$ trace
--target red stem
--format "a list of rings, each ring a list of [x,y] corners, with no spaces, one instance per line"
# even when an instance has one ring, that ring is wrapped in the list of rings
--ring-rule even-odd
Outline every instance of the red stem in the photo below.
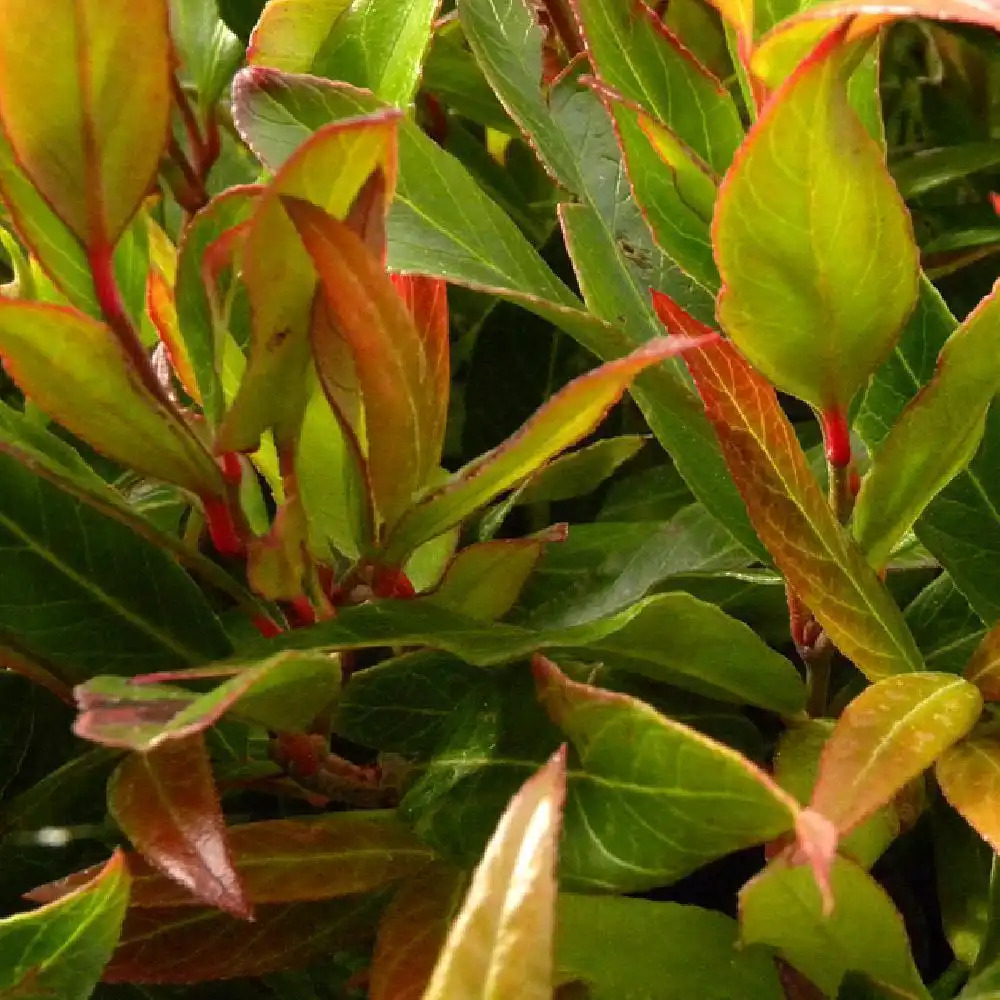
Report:
[[[238,530],[233,514],[226,499],[218,497],[202,497],[206,523],[213,545],[220,555],[231,557],[243,556],[245,550],[245,546]]]
[[[172,93],[182,119],[195,162],[199,167],[205,157],[206,145],[199,128],[193,111],[187,97],[176,76],[172,74],[171,83]]]
[[[851,452],[850,429],[848,424],[845,410],[838,406],[820,413],[820,419],[824,441],[826,458],[833,467],[845,468],[851,464]]]

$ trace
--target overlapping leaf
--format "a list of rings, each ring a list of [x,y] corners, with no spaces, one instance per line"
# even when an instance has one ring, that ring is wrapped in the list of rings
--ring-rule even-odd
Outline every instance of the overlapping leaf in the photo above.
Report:
[[[721,341],[689,352],[685,358],[714,425],[732,475],[740,490],[755,528],[795,592],[803,599],[838,647],[871,679],[921,668],[921,657],[896,605],[834,517],[770,385],[748,365],[732,345]],[[657,307],[669,330],[690,334],[704,329],[663,296],[655,296]]]
[[[553,984],[553,948],[557,886],[556,867],[562,812],[566,791],[566,750],[564,746],[511,800],[472,879],[471,885],[446,939],[424,995],[424,1000],[446,1000],[458,996],[480,996],[485,1000],[496,1000],[513,995],[531,1000],[549,1000]]]
[[[996,852],[1000,840],[1000,740],[985,733],[981,735],[975,734],[947,749],[941,756],[935,768],[935,775],[945,796],[951,804]]]
[[[724,285],[717,312],[724,330],[747,357],[774,385],[807,401],[821,411],[844,411],[867,377],[889,353],[917,298],[918,259],[909,218],[884,163],[881,151],[852,111],[847,98],[847,77],[864,54],[865,43],[844,44],[843,32],[833,33],[768,102],[722,186],[713,225],[713,242]]]
[[[982,698],[971,684],[950,674],[919,673],[882,679],[857,696],[842,713],[822,753],[818,778],[810,806],[833,822],[841,834],[850,832],[887,802],[910,781],[930,766],[944,751],[971,730],[982,712]]]

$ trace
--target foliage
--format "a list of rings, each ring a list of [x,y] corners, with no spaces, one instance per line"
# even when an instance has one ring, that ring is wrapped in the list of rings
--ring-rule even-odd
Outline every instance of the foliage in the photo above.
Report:
[[[1000,240],[1000,11],[974,0],[756,2],[744,0],[290,0],[0,0],[0,376],[0,995],[13,998],[348,1000],[559,998],[989,998],[1000,976],[1000,917],[993,851],[1000,850],[1000,414],[1000,283],[991,287]]]

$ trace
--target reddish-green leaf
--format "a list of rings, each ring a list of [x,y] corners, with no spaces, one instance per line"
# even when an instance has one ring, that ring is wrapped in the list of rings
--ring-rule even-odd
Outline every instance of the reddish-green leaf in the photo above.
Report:
[[[442,487],[423,499],[402,520],[387,541],[386,557],[389,561],[398,560],[423,542],[440,534],[505,490],[516,485],[565,449],[592,431],[640,372],[695,345],[698,341],[680,337],[672,341],[661,338],[650,342],[626,357],[607,364],[573,381],[554,396],[517,432],[500,446],[461,469]]]
[[[345,346],[351,363],[364,419],[352,422],[363,427],[361,447],[365,455],[372,497],[387,530],[391,528],[410,505],[415,494],[439,467],[448,399],[448,372],[447,327],[431,321],[420,330],[381,264],[350,227],[304,201],[285,199],[283,204],[296,227],[321,279],[327,322],[313,325],[313,348],[321,380],[333,404],[343,397],[337,386],[342,375]]]
[[[225,825],[203,737],[196,734],[143,753],[133,753],[120,764],[109,784],[108,802],[111,815],[135,847],[156,867],[203,902],[248,919],[252,916],[249,900],[235,870],[226,838]]]
[[[834,998],[847,971],[861,971],[890,991],[891,996],[911,1000],[930,1000],[913,962],[906,927],[889,897],[873,879],[847,859],[837,857],[830,879],[835,905],[831,914],[824,913],[823,901],[810,871],[804,867],[791,867],[782,859],[775,861],[743,888],[740,894],[741,938],[746,945],[761,944],[776,948],[782,957],[820,987],[826,997]]]
[[[964,671],[964,677],[977,686],[986,701],[1000,701],[1000,626],[992,628],[981,641]]]
[[[40,408],[107,456],[131,468],[182,487],[200,496],[220,496],[225,488],[218,468],[206,449],[185,423],[155,396],[108,326],[68,308],[2,299],[0,303],[0,355],[9,374]]]
[[[251,36],[247,57],[249,65],[271,67],[289,72],[307,72],[311,70],[316,55],[336,21],[350,5],[351,0],[269,0]]]
[[[117,941],[128,898],[129,877],[122,854],[117,852],[95,878],[68,896],[33,912],[16,915],[0,921],[0,996],[25,1000],[88,1000]]]
[[[0,119],[22,167],[55,211],[86,246],[109,252],[150,188],[167,138],[170,109],[170,48],[166,0],[149,0],[138,5],[128,0],[4,0],[0,5]]]
[[[449,867],[434,865],[402,884],[386,911],[379,926],[372,963],[369,991],[371,1000],[421,1000],[434,969],[438,954],[446,939],[451,919],[461,903],[468,880],[460,873]]]
[[[330,705],[340,688],[340,669],[337,659],[317,652],[285,652],[250,666],[228,665],[224,672],[237,675],[208,693],[198,695],[182,688],[113,677],[98,677],[75,689],[80,713],[73,730],[81,737],[106,745],[146,751],[203,731],[231,710],[243,718],[279,731],[301,729]],[[171,675],[171,679],[219,675],[198,670]]]
[[[813,404],[819,411],[844,410],[862,384],[887,355],[917,298],[918,256],[907,211],[886,168],[881,150],[849,106],[846,80],[864,54],[866,44],[843,45],[843,31],[832,34],[770,99],[721,185],[713,227],[713,242],[724,285],[717,310],[723,328],[749,360],[778,387]]]
[[[390,813],[341,812],[299,820],[271,820],[232,826],[225,831],[231,865],[245,902],[256,905],[320,900],[371,891],[393,881],[423,871],[435,855]],[[205,905],[205,894],[196,895],[164,864],[165,875],[137,855],[127,858],[133,881],[129,907],[168,908]],[[93,875],[88,869],[62,880],[34,889],[27,897],[41,903],[58,899]]]
[[[935,766],[935,776],[947,800],[983,838],[996,851],[1000,851],[1000,738],[984,733],[960,741],[943,752]]]
[[[273,426],[278,441],[293,441],[301,423],[305,397],[304,387],[309,363],[309,324],[317,278],[310,259],[282,203],[287,195],[304,200],[340,220],[347,217],[358,195],[375,172],[381,172],[387,193],[393,191],[395,180],[395,131],[398,113],[386,111],[322,127],[287,160],[259,199],[244,240],[243,273],[253,315],[252,337],[247,370],[238,393],[217,435],[218,450],[252,451],[257,449],[262,432]]]
[[[566,785],[566,751],[564,746],[511,800],[474,875],[469,891],[451,928],[424,996],[424,1000],[451,1000],[458,997],[476,997],[485,1000],[502,1000],[515,996],[524,1000],[550,1000],[553,986],[553,944],[556,894],[556,863]]]
[[[1000,282],[947,341],[939,354],[935,376],[909,404],[878,448],[858,495],[852,523],[853,533],[872,564],[880,568],[887,562],[890,552],[912,526],[926,506],[968,464],[982,439],[987,408],[1000,387]]]
[[[951,674],[923,673],[884,678],[862,692],[844,710],[823,750],[811,807],[833,822],[841,834],[847,834],[875,812],[973,727],[982,712],[982,698],[974,686]]]
[[[772,387],[743,358],[731,344],[721,341],[687,352],[686,360],[720,441],[729,470],[742,495],[755,529],[793,589],[806,603],[840,650],[871,679],[922,668],[921,656],[897,606],[832,513]],[[706,330],[663,295],[654,294],[657,309],[667,329],[687,336]]]
[[[374,936],[374,926],[382,905],[381,897],[363,896],[306,903],[260,906],[251,924],[218,910],[186,907],[173,909],[131,909],[127,915],[119,945],[104,973],[105,982],[168,983],[188,984],[194,982],[260,976],[280,970],[300,967],[318,958],[367,944]]]

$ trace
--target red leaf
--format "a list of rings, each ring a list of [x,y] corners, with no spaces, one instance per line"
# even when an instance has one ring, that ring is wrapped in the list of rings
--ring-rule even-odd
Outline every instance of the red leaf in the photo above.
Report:
[[[200,735],[168,743],[146,754],[132,754],[124,760],[112,777],[109,787],[109,808],[112,816],[138,850],[158,868],[204,901],[242,918],[251,919],[252,911],[232,862],[227,842],[224,821],[203,739]]]

